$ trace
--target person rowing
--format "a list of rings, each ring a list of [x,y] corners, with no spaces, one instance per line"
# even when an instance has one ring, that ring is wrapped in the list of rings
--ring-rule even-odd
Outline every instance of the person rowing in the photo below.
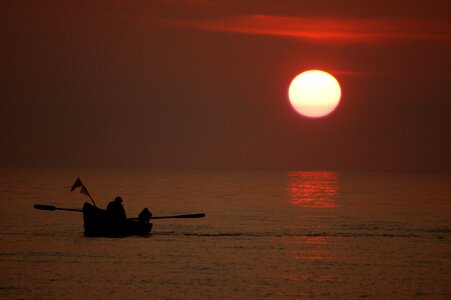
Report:
[[[117,196],[114,200],[109,203],[106,210],[107,212],[108,217],[112,223],[116,224],[120,224],[124,222],[125,221],[127,217],[126,216],[125,210],[122,204],[123,200],[120,196]]]

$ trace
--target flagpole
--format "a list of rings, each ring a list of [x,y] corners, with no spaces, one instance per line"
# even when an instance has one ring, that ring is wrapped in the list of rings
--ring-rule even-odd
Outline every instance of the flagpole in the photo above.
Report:
[[[95,207],[97,207],[95,201],[94,200],[88,192],[88,195],[92,202]]]
[[[97,207],[93,198],[89,195],[89,197],[93,203],[94,206]]]
[[[80,192],[88,196],[91,200],[95,207],[96,207],[96,205],[93,198],[91,196],[87,189],[83,184],[80,191]]]

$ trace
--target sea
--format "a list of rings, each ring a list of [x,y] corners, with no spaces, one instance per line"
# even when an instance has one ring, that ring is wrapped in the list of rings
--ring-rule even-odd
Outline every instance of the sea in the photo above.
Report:
[[[271,299],[326,298],[349,299],[365,298],[382,299],[451,299],[451,174],[420,172],[350,172],[283,170],[224,170],[192,169],[182,170],[82,168],[0,168],[0,299]],[[86,195],[69,189],[79,176],[98,207],[104,207],[117,196],[122,196],[128,217],[136,217],[145,206],[156,216],[198,213],[205,213],[206,217],[197,219],[168,219],[154,220],[152,233],[149,237],[97,238],[84,237],[82,216],[80,212],[35,210],[33,204],[45,204],[65,208],[81,208],[84,202],[92,202]]]

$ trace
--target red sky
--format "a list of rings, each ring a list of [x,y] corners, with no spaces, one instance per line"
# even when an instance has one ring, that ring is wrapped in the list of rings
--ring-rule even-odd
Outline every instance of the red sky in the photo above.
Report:
[[[95,1],[13,1],[0,4],[2,46],[0,50],[1,76],[0,120],[1,130],[0,166],[98,166],[226,168],[270,168],[336,170],[450,170],[451,96],[451,5],[444,1],[359,1],[355,0],[299,1]],[[303,118],[292,110],[287,97],[288,84],[299,73],[309,69],[322,69],[335,75],[342,85],[342,102],[330,117],[314,120]]]

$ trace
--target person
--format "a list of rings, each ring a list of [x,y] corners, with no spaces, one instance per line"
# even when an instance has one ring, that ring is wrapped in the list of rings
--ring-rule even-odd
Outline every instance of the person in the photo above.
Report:
[[[152,213],[146,208],[145,207],[141,213],[140,213],[138,217],[139,221],[143,222],[144,223],[148,223],[152,216]]]
[[[112,221],[118,223],[122,222],[126,220],[126,215],[125,210],[122,204],[122,198],[118,196],[112,201],[108,204],[107,209],[107,213]]]

